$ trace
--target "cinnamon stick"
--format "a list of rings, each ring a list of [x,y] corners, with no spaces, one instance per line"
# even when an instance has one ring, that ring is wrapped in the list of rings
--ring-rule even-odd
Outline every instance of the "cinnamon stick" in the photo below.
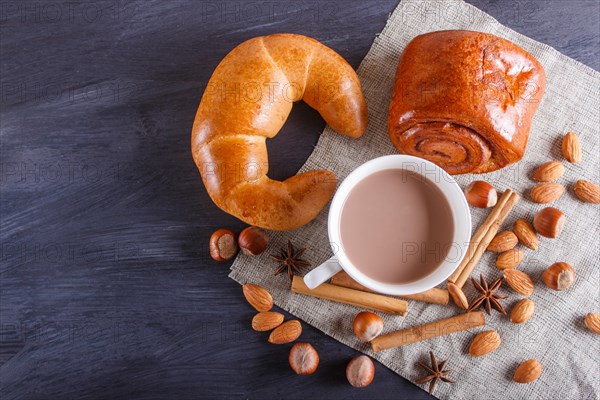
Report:
[[[398,297],[420,301],[436,304],[447,305],[449,301],[449,294],[447,290],[436,288],[434,288],[423,292],[411,295],[401,295],[396,297]],[[344,270],[331,277],[331,284],[338,286],[359,290],[372,293],[378,293],[365,287],[351,278]]]
[[[303,294],[315,297],[352,305],[385,313],[402,315],[406,315],[407,307],[407,302],[403,300],[384,296],[329,284],[325,283],[312,290],[306,286],[302,277],[294,276],[291,288],[292,292]]]
[[[372,349],[376,352],[421,341],[477,327],[485,324],[485,317],[482,311],[475,311],[477,312],[462,313],[452,317],[404,329],[383,335],[377,337],[371,341]]]
[[[514,206],[519,201],[519,196],[508,188],[502,195],[494,208],[483,223],[477,230],[473,236],[467,248],[467,253],[453,274],[449,277],[448,281],[452,282],[460,288],[464,285],[482,256],[489,243],[497,233],[500,226],[504,221]]]

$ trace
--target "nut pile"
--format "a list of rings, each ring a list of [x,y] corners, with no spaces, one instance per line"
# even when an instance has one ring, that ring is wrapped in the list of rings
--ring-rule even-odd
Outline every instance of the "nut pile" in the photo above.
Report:
[[[517,269],[527,254],[517,247],[519,243],[526,248],[535,251],[539,246],[539,235],[546,238],[558,238],[564,227],[566,218],[562,211],[554,207],[546,207],[536,213],[532,222],[520,218],[514,222],[513,229],[499,232],[490,242],[486,250],[498,253],[495,264],[502,273],[504,280],[515,293],[525,297],[515,304],[509,315],[510,321],[515,324],[524,324],[532,318],[535,310],[535,303],[528,298],[534,293],[535,283],[527,273]],[[533,174],[533,180],[540,182],[530,190],[531,201],[541,204],[554,202],[564,194],[566,188],[561,184],[555,182],[565,174],[565,167],[560,161],[551,161],[538,166]],[[547,268],[541,278],[548,288],[557,291],[567,290],[575,283],[576,273],[573,267],[565,262],[556,262]],[[500,335],[495,330],[486,330],[474,336],[468,351],[471,356],[478,357],[493,352],[501,345]],[[482,181],[476,181],[466,187],[465,192],[468,203],[475,207],[487,207],[487,201],[493,204],[496,192],[492,186]],[[538,379],[542,372],[542,366],[538,361],[531,359],[521,363],[516,370],[513,378],[515,382],[528,383]],[[600,203],[600,188],[595,184],[586,180],[578,180],[573,187],[574,194],[582,201],[595,204]],[[582,161],[581,143],[574,132],[568,132],[563,139],[562,146],[563,157],[569,162],[578,163]],[[466,297],[460,288],[450,282],[448,286],[449,294],[458,307],[464,309]],[[600,314],[590,314],[585,317],[585,325],[591,332],[600,333]]]
[[[550,161],[537,167],[533,174],[533,179],[539,182],[543,182],[533,187],[530,192],[530,197],[533,202],[542,204],[554,202],[562,196],[565,191],[565,187],[562,184],[554,182],[561,178],[565,172],[565,167],[560,161]],[[586,180],[578,180],[573,185],[573,191],[576,197],[585,202],[595,204],[600,204],[600,187],[596,184]],[[578,163],[582,162],[582,149],[581,144],[577,136],[574,132],[568,132],[564,137],[562,143],[562,152],[565,160],[571,163]]]
[[[567,219],[563,212],[557,208],[549,206],[537,212],[531,221],[523,218],[515,220],[511,230],[499,231],[488,244],[486,250],[497,254],[495,265],[501,273],[501,277],[488,284],[481,275],[480,283],[472,279],[473,284],[480,293],[470,302],[461,287],[449,281],[447,289],[449,296],[460,309],[470,312],[482,307],[490,314],[492,308],[507,316],[512,324],[525,324],[533,318],[537,306],[529,297],[535,292],[536,284],[530,275],[518,268],[527,256],[526,249],[534,251],[539,249],[540,237],[553,239],[560,236]],[[252,329],[258,332],[269,332],[268,342],[274,344],[286,344],[296,341],[302,334],[302,325],[297,319],[284,322],[284,315],[271,310],[273,306],[272,296],[263,288],[254,284],[244,284],[243,294],[250,305],[258,312],[252,319]],[[218,261],[230,260],[240,250],[244,255],[253,256],[263,253],[268,246],[269,238],[265,231],[255,226],[249,226],[237,236],[229,229],[218,229],[210,238],[209,247],[212,258]],[[537,167],[531,177],[539,183],[531,188],[530,197],[533,202],[540,204],[552,203],[565,194],[565,186],[556,182],[565,175],[565,167],[561,161],[549,161]],[[311,375],[317,370],[320,360],[317,350],[308,342],[297,342],[290,349],[288,360],[291,369],[298,375]],[[384,331],[384,321],[379,315],[364,310],[356,315],[352,324],[353,333],[361,342],[371,342]],[[350,360],[346,368],[346,378],[353,387],[362,388],[370,385],[374,378],[375,368],[373,361],[367,355],[359,355]],[[568,290],[576,281],[575,268],[563,261],[550,265],[542,275],[542,280],[549,289],[556,291]],[[490,184],[478,179],[465,188],[465,197],[471,206],[481,208],[494,207],[498,202],[497,190]],[[478,332],[472,339],[467,353],[473,357],[481,357],[496,351],[502,344],[502,338],[495,329]],[[287,271],[290,279],[297,270],[308,262],[301,259],[303,249],[295,250],[289,242],[288,249],[273,257],[280,263],[277,272]],[[438,362],[431,351],[432,366],[419,363],[430,374],[415,383],[429,383],[430,394],[438,381],[455,382],[446,376],[453,371],[443,369],[447,361]],[[520,383],[531,383],[542,375],[542,366],[535,358],[521,362],[514,372],[513,381]],[[586,180],[578,180],[573,185],[573,192],[577,198],[586,203],[600,204],[600,186]],[[568,132],[563,139],[562,150],[565,160],[571,163],[579,163],[583,160],[581,145],[576,133]],[[500,301],[508,296],[498,292],[504,281],[514,293],[523,297],[507,313]],[[582,321],[590,332],[600,334],[600,314],[588,313]]]
[[[271,331],[267,341],[273,344],[285,344],[293,342],[301,336],[302,330],[301,323],[297,320],[291,320],[284,322],[283,314],[272,311],[273,301],[271,294],[259,285],[246,283],[242,287],[244,296],[250,305],[258,312],[252,319],[252,329],[259,332]],[[320,360],[318,352],[309,342],[297,342],[290,349],[288,360],[291,369],[298,375],[310,375],[317,371]],[[364,355],[354,357],[347,365],[346,374],[348,382],[353,386],[359,388],[368,386],[374,378],[375,366],[371,359]],[[357,336],[364,341],[369,341],[379,335],[383,329],[383,320],[375,314],[368,312],[361,312],[354,321],[354,330]]]
[[[279,313],[270,311],[273,306],[273,299],[269,292],[260,286],[255,284],[247,284],[242,286],[244,296],[248,302],[258,313],[252,318],[252,328],[256,331],[262,332],[272,330],[267,341],[274,344],[283,344],[293,342],[301,335],[302,329],[300,322],[296,320],[291,320],[284,323],[284,316]]]
[[[230,259],[235,256],[240,249],[246,255],[252,256],[260,254],[266,250],[269,241],[268,236],[265,231],[260,228],[254,226],[250,226],[241,231],[237,238],[234,232],[228,229],[219,229],[212,234],[209,243],[209,249],[211,257],[217,261],[225,261]]]
[[[285,323],[283,314],[272,311],[273,301],[271,294],[265,289],[258,285],[246,283],[242,287],[244,296],[249,304],[258,312],[252,319],[252,329],[259,332],[271,331],[267,342],[274,344],[285,344],[290,343],[299,338],[302,332],[302,328],[301,323],[297,320],[290,320]],[[312,345],[308,343],[298,342],[291,348],[288,360],[293,371],[300,375],[309,375],[315,372],[319,363],[319,355]]]

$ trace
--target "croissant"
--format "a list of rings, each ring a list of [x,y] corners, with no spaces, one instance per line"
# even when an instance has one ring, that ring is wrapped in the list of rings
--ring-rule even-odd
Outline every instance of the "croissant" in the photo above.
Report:
[[[214,72],[203,95],[193,124],[191,143],[193,157],[209,195],[217,206],[247,223],[273,230],[291,230],[306,224],[315,217],[332,196],[336,186],[336,177],[332,172],[325,170],[307,171],[281,182],[267,178],[268,164],[266,139],[274,137],[284,124],[291,110],[293,102],[301,99],[316,110],[335,131],[354,138],[360,137],[367,126],[367,108],[358,77],[350,65],[337,53],[314,39],[294,34],[275,34],[269,36],[253,38],[237,46],[223,59]]]
[[[491,172],[522,159],[527,143],[532,119],[545,91],[546,77],[542,65],[531,55],[513,43],[493,35],[477,32],[456,30],[434,32],[418,36],[408,44],[399,61],[394,89],[388,116],[388,133],[393,144],[400,152],[428,159],[452,174]]]

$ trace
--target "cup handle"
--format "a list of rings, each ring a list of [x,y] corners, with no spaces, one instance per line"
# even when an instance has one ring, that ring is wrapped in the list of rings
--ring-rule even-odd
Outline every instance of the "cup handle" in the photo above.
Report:
[[[334,275],[342,270],[342,268],[338,261],[337,257],[333,256],[325,262],[312,270],[304,276],[304,281],[307,287],[312,290],[323,283],[328,280]]]

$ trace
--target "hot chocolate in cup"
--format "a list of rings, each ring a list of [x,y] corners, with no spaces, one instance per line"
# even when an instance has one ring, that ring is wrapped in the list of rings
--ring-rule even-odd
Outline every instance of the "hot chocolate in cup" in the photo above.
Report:
[[[325,263],[309,272],[304,279],[309,288],[314,288],[324,282],[343,269],[356,281],[366,287],[377,292],[394,295],[406,295],[426,291],[445,281],[457,268],[465,254],[471,236],[471,220],[469,208],[463,192],[451,176],[431,162],[420,158],[404,155],[390,155],[371,160],[360,166],[346,177],[337,190],[330,207],[328,221],[328,233],[334,256]]]

